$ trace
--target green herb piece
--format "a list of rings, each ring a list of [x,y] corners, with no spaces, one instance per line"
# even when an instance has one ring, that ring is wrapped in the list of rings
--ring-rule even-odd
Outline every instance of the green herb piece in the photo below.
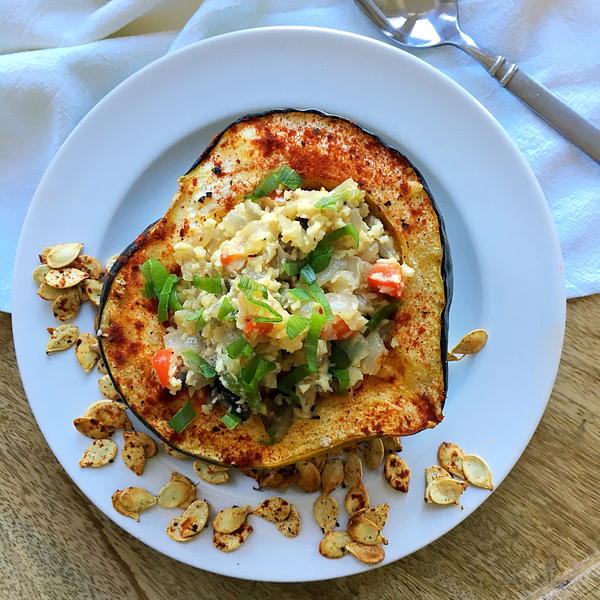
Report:
[[[204,359],[198,355],[195,351],[190,349],[182,351],[182,354],[187,360],[189,364],[194,368],[192,369],[199,371],[203,377],[208,378],[206,379],[214,378],[217,374],[216,370]]]
[[[237,288],[245,292],[260,292],[263,298],[268,298],[268,291],[265,285],[258,283],[254,280],[245,275],[243,275],[240,279],[237,284]]]
[[[193,279],[193,285],[198,288],[209,293],[220,295],[224,294],[224,287],[222,279],[218,277],[202,277],[195,275]]]
[[[160,292],[157,316],[159,322],[163,322],[167,320],[168,316],[168,311],[169,301],[172,289],[177,280],[177,276],[174,274],[169,274],[164,283]]]
[[[168,422],[172,429],[174,429],[177,433],[181,433],[196,417],[196,412],[192,403],[189,399],[183,406]]]
[[[333,247],[326,247],[320,248],[318,247],[309,254],[309,262],[316,274],[326,269],[330,264],[333,253]]]
[[[243,354],[247,347],[252,351],[252,348],[248,341],[243,337],[241,337],[236,340],[227,346],[227,351],[229,358],[234,359]]]
[[[362,199],[363,194],[356,183],[351,179],[347,179],[335,188],[327,195],[323,197],[315,203],[315,208],[330,209],[334,209],[338,208],[340,203],[349,201]]]
[[[273,308],[268,304],[262,301],[253,298],[250,292],[246,292],[245,295],[249,303],[264,309],[271,313],[274,317],[273,318],[257,317],[253,318],[253,321],[259,323],[270,323],[281,322],[283,319],[282,315]]]
[[[254,351],[252,346],[249,344],[246,346],[245,346],[242,352],[242,356],[246,358],[250,358],[252,356],[253,352]]]
[[[296,276],[300,273],[301,268],[306,264],[306,261],[300,261],[298,262],[283,262],[281,266],[282,269],[285,274],[291,277]]]
[[[348,389],[350,383],[349,376],[349,372],[347,368],[342,369],[336,369],[332,371],[333,377],[337,379],[338,383],[336,386],[337,391],[342,392]]]
[[[276,433],[274,429],[270,429],[266,431],[269,436],[269,438],[267,441],[263,440],[259,440],[258,442],[263,445],[267,446],[274,445],[276,440],[275,441],[275,437]]]
[[[276,365],[260,356],[256,355],[246,366],[242,367],[238,383],[239,383],[242,389],[242,396],[246,401],[250,409],[255,413],[260,410],[261,399],[259,390],[258,388],[263,377],[269,372],[276,369]]]
[[[339,239],[348,235],[352,237],[356,248],[359,248],[359,233],[353,225],[348,224],[326,235],[317,245],[316,250],[330,247]]]
[[[301,176],[287,165],[279,165],[262,178],[251,194],[247,194],[244,198],[249,199],[255,202],[268,195],[275,190],[278,186],[282,185],[290,189],[295,189],[299,188],[302,182]]]
[[[402,303],[402,299],[388,304],[377,311],[373,315],[366,325],[366,330],[370,332],[374,330],[385,319],[391,316],[398,308]]]
[[[326,319],[325,315],[318,313],[313,313],[310,319],[308,331],[304,345],[304,351],[308,369],[313,373],[317,372],[318,368],[317,363],[317,347],[321,331]]]
[[[301,288],[291,288],[287,290],[287,294],[288,293],[301,302],[312,300],[310,294]]]
[[[287,335],[290,340],[295,338],[307,328],[309,324],[309,319],[307,318],[295,315],[289,317],[286,323],[286,331]]]
[[[285,394],[289,395],[290,393],[297,384],[309,375],[311,371],[307,365],[301,365],[288,372],[278,380],[277,388]]]
[[[351,360],[348,354],[338,343],[332,342],[331,347],[332,347],[330,357],[329,356],[330,369],[344,369],[348,368],[351,364]]]
[[[149,258],[140,267],[142,273],[146,280],[146,284],[144,290],[145,297],[151,298],[156,297],[158,298],[166,280],[170,273],[158,259],[154,258]]]
[[[200,308],[190,315],[186,320],[188,322],[195,321],[197,329],[199,330],[206,324],[203,318],[203,314],[205,310],[204,308]]]
[[[230,300],[225,296],[221,302],[217,316],[217,319],[221,321],[228,320],[235,320],[235,316],[233,314],[234,310],[235,310],[233,305]]]
[[[305,265],[300,271],[301,280],[305,283],[309,285],[312,283],[316,282],[316,275],[314,269],[309,265]]]
[[[169,307],[170,309],[176,311],[181,310],[184,308],[183,307],[179,301],[178,302],[177,293],[175,287],[179,278],[178,279],[174,285],[169,297]]]
[[[308,288],[309,292],[312,296],[321,306],[323,310],[325,317],[327,321],[333,321],[333,315],[331,307],[327,298],[325,294],[316,281],[311,282],[313,283],[308,284]]]
[[[238,425],[242,422],[242,419],[237,415],[230,413],[226,413],[222,418],[221,416],[221,421],[225,424],[230,431],[234,429]]]

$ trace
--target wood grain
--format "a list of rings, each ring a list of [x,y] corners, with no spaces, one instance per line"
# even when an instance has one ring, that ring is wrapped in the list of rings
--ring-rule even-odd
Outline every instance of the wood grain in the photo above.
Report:
[[[509,477],[482,507],[450,533],[428,547],[389,566],[360,575],[326,582],[288,585],[255,583],[210,574],[181,564],[155,552],[121,530],[93,507],[72,483],[52,455],[34,421],[20,385],[12,344],[9,315],[0,314],[0,567],[0,599],[136,598],[154,600],[175,597],[179,600],[296,599],[300,600],[393,599],[397,598],[480,600],[510,599],[589,600],[600,598],[600,471],[597,464],[600,456],[600,327],[600,295],[569,301],[566,342],[558,378],[547,410],[530,445]]]

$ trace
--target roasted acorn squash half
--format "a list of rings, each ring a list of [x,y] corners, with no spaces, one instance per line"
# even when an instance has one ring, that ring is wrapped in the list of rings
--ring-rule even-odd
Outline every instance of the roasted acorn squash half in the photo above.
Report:
[[[446,394],[447,319],[451,293],[451,265],[442,220],[422,178],[404,156],[349,120],[315,111],[287,109],[243,117],[215,137],[191,168],[179,181],[179,188],[164,217],[144,231],[122,254],[110,270],[103,292],[99,313],[100,346],[104,362],[118,392],[133,411],[151,430],[173,447],[192,456],[237,467],[270,467],[284,465],[370,437],[410,435],[440,423]],[[197,418],[179,434],[167,422],[188,400],[187,389],[173,395],[160,385],[152,365],[153,353],[162,348],[165,325],[157,320],[156,302],[140,295],[145,283],[140,267],[151,256],[159,259],[170,271],[176,271],[172,245],[186,239],[190,218],[203,219],[209,214],[218,221],[255,187],[264,174],[284,163],[302,175],[304,187],[330,189],[351,177],[366,193],[371,211],[383,220],[405,262],[416,270],[406,290],[403,303],[396,313],[394,326],[399,345],[389,351],[378,376],[367,376],[359,387],[343,396],[333,393],[319,396],[314,419],[295,419],[284,437],[272,446],[259,443],[269,438],[261,419],[255,415],[231,431],[220,421],[225,411],[217,405],[208,415],[201,411],[202,397],[194,397]]]

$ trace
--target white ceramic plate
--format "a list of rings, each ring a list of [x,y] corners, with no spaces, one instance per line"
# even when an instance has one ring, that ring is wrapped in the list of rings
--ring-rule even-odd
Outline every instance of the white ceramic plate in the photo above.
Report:
[[[92,110],[63,145],[38,188],[23,229],[15,267],[13,328],[20,370],[32,410],[53,452],[80,489],[106,514],[134,536],[167,555],[209,571],[255,580],[298,581],[339,577],[369,568],[350,557],[327,561],[316,551],[321,535],[310,513],[315,496],[292,491],[286,494],[301,510],[304,528],[298,539],[283,538],[270,523],[253,517],[254,533],[239,551],[226,555],[212,547],[210,529],[188,544],[176,544],[165,535],[165,525],[177,512],[156,507],[142,515],[140,524],[113,511],[110,500],[113,490],[136,484],[156,492],[174,469],[193,477],[192,464],[162,454],[150,461],[139,479],[118,460],[101,470],[79,469],[78,460],[89,440],[76,432],[71,423],[98,395],[95,373],[84,375],[71,352],[45,357],[46,328],[55,324],[48,304],[37,298],[30,274],[42,247],[66,241],[84,241],[86,252],[104,259],[121,250],[148,224],[163,214],[176,188],[177,177],[185,172],[213,135],[240,115],[280,107],[312,107],[350,118],[380,136],[407,155],[422,172],[445,219],[454,265],[454,295],[450,323],[451,344],[469,330],[481,327],[490,331],[490,343],[480,355],[450,365],[450,383],[443,424],[404,441],[403,456],[413,472],[409,494],[400,494],[387,486],[380,471],[366,473],[365,482],[373,503],[390,503],[385,564],[411,553],[447,532],[475,510],[491,494],[471,487],[463,495],[465,509],[424,505],[423,469],[435,463],[438,444],[448,439],[487,459],[498,485],[520,456],[539,422],[553,385],[562,345],[565,305],[560,252],[544,198],[528,166],[497,122],[466,92],[424,62],[380,42],[342,32],[305,28],[270,28],[243,31],[204,41],[153,63],[120,85]],[[252,481],[239,474],[232,485],[202,486],[200,492],[216,510],[235,504],[257,504],[267,494],[252,490]],[[92,331],[92,311],[88,304],[76,320],[83,330]]]

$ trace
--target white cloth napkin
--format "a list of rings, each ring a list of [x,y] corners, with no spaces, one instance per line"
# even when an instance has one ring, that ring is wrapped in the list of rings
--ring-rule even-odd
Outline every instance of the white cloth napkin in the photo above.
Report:
[[[113,87],[150,61],[193,42],[237,29],[271,25],[305,25],[330,27],[385,39],[350,0],[316,0],[310,3],[285,0],[79,0],[5,0],[0,5],[0,97],[0,310],[9,310],[12,263],[22,221],[39,180],[62,142],[82,117]],[[600,293],[600,166],[563,139],[487,75],[481,67],[457,49],[445,48],[421,51],[416,54],[450,76],[472,94],[500,121],[529,161],[544,191],[554,217],[564,256],[568,297]],[[460,0],[462,28],[483,45],[507,56],[596,124],[600,124],[600,2],[573,0],[507,0],[498,3],[487,0]]]

